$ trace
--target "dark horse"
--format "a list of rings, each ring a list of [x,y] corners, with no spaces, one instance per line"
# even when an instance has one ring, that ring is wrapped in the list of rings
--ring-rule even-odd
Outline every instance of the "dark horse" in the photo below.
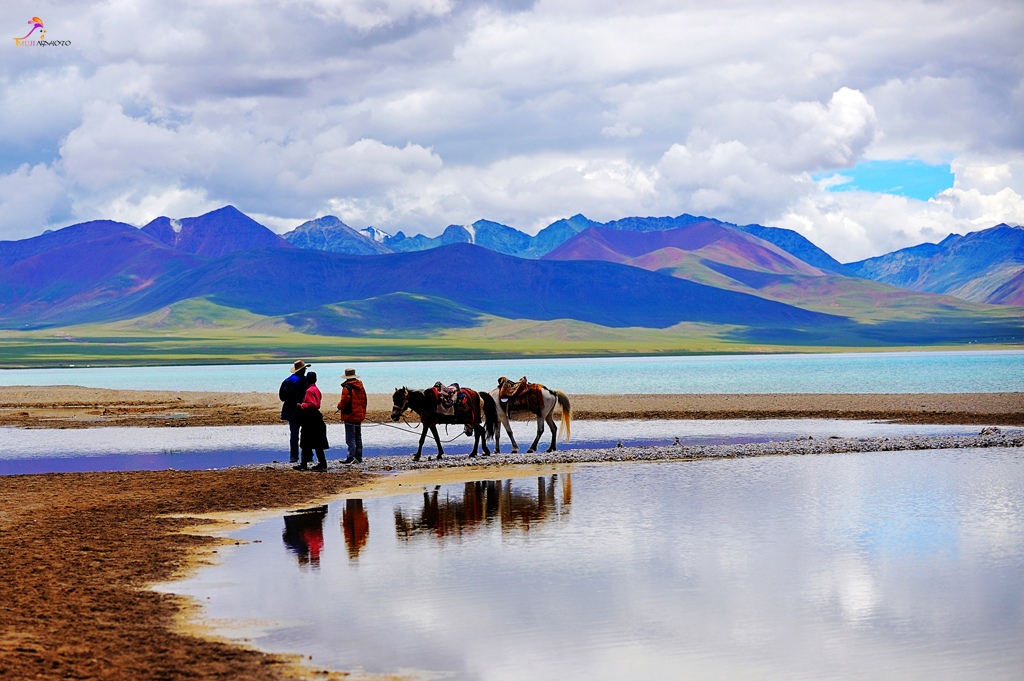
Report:
[[[418,448],[412,460],[419,461],[428,429],[433,435],[438,448],[437,459],[443,457],[443,450],[436,427],[437,423],[446,424],[464,425],[467,436],[471,431],[474,436],[474,445],[470,457],[475,457],[480,444],[485,456],[491,454],[485,440],[493,436],[498,420],[496,405],[491,395],[463,388],[464,399],[452,415],[437,413],[438,400],[436,392],[432,389],[422,390],[413,390],[403,387],[395,390],[393,397],[392,421],[398,421],[406,409],[410,409],[418,414],[423,425]]]

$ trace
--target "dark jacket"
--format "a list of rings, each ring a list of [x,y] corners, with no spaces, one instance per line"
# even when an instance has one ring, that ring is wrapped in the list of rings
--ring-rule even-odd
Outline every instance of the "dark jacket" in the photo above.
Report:
[[[298,416],[298,410],[297,405],[303,402],[308,385],[305,375],[292,374],[282,382],[279,391],[279,398],[283,403],[280,419],[289,421]]]
[[[365,420],[367,403],[367,396],[362,383],[359,379],[349,378],[342,385],[342,392],[338,407],[343,422],[352,424],[361,423]]]

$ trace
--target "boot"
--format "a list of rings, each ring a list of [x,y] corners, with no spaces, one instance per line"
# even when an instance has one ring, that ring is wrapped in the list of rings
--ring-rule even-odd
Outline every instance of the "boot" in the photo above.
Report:
[[[327,471],[327,464],[325,456],[323,450],[317,450],[316,454],[318,461],[316,465],[311,468],[311,470],[316,471]]]

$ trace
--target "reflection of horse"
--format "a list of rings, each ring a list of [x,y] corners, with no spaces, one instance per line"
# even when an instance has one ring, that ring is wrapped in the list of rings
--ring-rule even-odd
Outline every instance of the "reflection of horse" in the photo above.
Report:
[[[395,390],[393,397],[392,421],[398,421],[405,409],[410,409],[418,414],[423,426],[417,451],[413,458],[414,462],[419,460],[428,430],[433,434],[438,449],[437,458],[443,457],[443,450],[436,427],[437,423],[464,425],[468,435],[471,429],[474,436],[474,445],[469,457],[476,457],[478,446],[482,444],[483,455],[489,455],[490,451],[485,440],[494,434],[498,418],[495,402],[491,395],[466,388],[461,389],[463,397],[453,415],[438,413],[438,398],[434,389],[422,390],[412,390],[402,387]]]
[[[527,531],[550,518],[568,513],[572,498],[571,475],[561,476],[561,500],[557,492],[558,474],[548,477],[538,477],[536,496],[518,483],[514,488],[511,480],[466,482],[461,497],[449,491],[444,497],[440,497],[441,486],[435,486],[432,491],[424,490],[422,510],[417,514],[407,514],[400,506],[395,509],[396,534],[407,541],[416,536],[433,536],[440,540],[453,536],[463,536],[492,523],[499,524],[502,532]]]
[[[550,428],[552,435],[551,443],[546,452],[556,451],[557,428],[552,414],[556,406],[561,406],[561,418],[565,442],[570,440],[571,406],[568,398],[562,391],[552,390],[540,384],[527,384],[524,392],[502,401],[501,394],[503,388],[509,389],[517,383],[501,376],[498,381],[498,387],[489,394],[499,403],[498,418],[512,442],[512,453],[516,453],[520,450],[510,427],[509,412],[522,410],[530,412],[536,416],[537,434],[527,453],[535,453],[546,422]],[[500,453],[500,427],[494,430],[495,444],[495,453]]]

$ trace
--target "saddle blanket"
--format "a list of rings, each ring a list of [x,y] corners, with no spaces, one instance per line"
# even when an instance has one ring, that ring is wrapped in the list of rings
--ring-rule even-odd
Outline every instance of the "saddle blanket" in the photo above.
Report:
[[[447,386],[440,382],[436,382],[433,389],[437,397],[437,413],[451,416],[455,416],[455,409],[459,402],[465,399],[464,392],[457,383]]]

